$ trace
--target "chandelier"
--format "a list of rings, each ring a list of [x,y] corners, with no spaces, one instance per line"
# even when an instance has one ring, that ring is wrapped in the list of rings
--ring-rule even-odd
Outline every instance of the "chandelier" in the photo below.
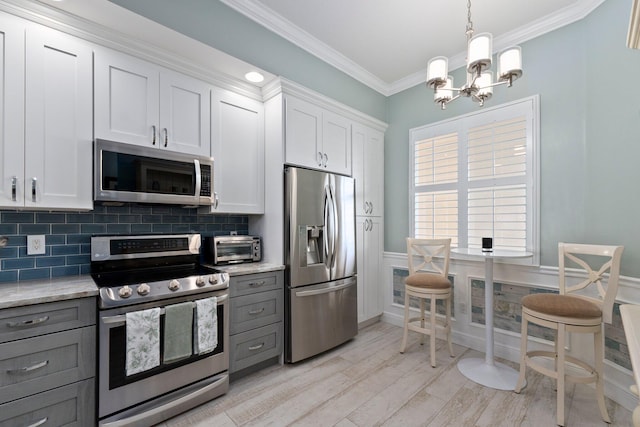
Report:
[[[473,24],[471,18],[471,1],[468,0],[467,5],[468,10],[466,31],[467,43],[467,49],[466,68],[467,80],[465,85],[459,88],[453,87],[453,78],[448,75],[448,59],[443,56],[434,57],[428,62],[426,84],[434,90],[434,102],[439,103],[442,109],[446,109],[446,104],[462,96],[469,97],[483,107],[485,101],[491,98],[494,86],[506,84],[511,88],[513,81],[522,76],[522,67],[521,50],[519,46],[510,47],[500,53],[498,59],[497,81],[493,84],[493,73],[490,69],[492,62],[492,35],[488,33],[481,33],[474,36]]]

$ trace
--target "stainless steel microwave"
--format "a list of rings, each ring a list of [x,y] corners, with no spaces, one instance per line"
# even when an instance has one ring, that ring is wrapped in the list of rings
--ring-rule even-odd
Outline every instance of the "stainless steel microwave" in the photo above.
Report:
[[[213,158],[179,153],[153,147],[145,147],[106,140],[96,139],[94,146],[94,200],[105,202],[131,202],[188,205],[211,205],[213,201],[212,193],[213,181]]]

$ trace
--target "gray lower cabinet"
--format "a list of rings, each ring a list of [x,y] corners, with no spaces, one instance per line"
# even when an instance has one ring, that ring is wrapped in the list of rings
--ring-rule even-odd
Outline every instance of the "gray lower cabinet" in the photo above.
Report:
[[[282,271],[252,274],[230,277],[230,373],[235,373],[281,355],[283,348],[284,281]]]
[[[96,357],[95,298],[83,298],[0,310],[0,426],[89,426],[95,424],[95,363]]]

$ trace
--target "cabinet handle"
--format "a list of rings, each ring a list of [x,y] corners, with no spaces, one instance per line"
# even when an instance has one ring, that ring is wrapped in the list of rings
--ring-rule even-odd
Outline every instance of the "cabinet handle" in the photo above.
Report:
[[[325,152],[324,154],[324,166],[326,169],[328,162],[328,156]]]
[[[13,176],[11,180],[12,190],[12,201],[16,201],[17,199],[17,177],[15,176]]]
[[[254,287],[254,286],[257,287],[263,286],[266,282],[264,280],[260,280],[262,281],[254,282],[249,283],[249,286]]]
[[[218,208],[219,202],[219,198],[217,192],[214,192],[214,201],[213,208],[216,209]]]
[[[318,152],[316,158],[318,165],[318,166],[322,166],[322,162],[323,156],[322,152]]]
[[[261,349],[266,344],[263,342],[257,345],[248,347],[249,352],[250,351],[253,351]]]
[[[251,315],[256,315],[261,313],[264,312],[264,307],[261,308],[257,310],[251,310],[247,313]]]
[[[24,327],[31,326],[46,322],[48,319],[49,321],[49,317],[50,316],[46,315],[44,316],[39,318],[28,320],[17,322],[8,322],[6,323],[7,327],[15,328],[18,327]]]
[[[154,125],[152,125],[152,145],[155,145],[156,143],[156,126]]]
[[[168,132],[166,126],[164,129],[163,127],[164,133],[164,147],[167,147],[168,145]]]
[[[37,177],[33,177],[32,180],[31,192],[32,194],[32,200],[35,204],[36,200],[37,192]]]
[[[49,362],[50,361],[46,360],[35,364],[31,366],[15,369],[8,369],[6,372],[9,374],[22,374],[30,372],[44,367],[48,365]]]
[[[44,417],[44,418],[26,427],[37,427],[43,425],[48,421],[48,417]]]

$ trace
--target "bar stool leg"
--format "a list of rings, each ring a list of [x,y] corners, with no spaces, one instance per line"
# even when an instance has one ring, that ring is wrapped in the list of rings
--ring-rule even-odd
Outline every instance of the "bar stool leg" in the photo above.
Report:
[[[405,298],[404,321],[404,326],[403,337],[400,349],[400,353],[404,353],[406,349],[408,335],[409,315],[409,311],[410,297],[408,293],[405,288]]]
[[[526,315],[522,314],[521,327],[521,338],[520,361],[520,371],[518,380],[514,390],[516,393],[520,393],[525,384],[526,370],[526,356],[528,340],[528,321]]]
[[[565,409],[564,405],[565,401],[565,339],[566,335],[565,330],[565,325],[559,324],[558,326],[556,344],[556,363],[557,385],[557,425],[561,426],[565,426]]]
[[[435,355],[436,339],[436,298],[432,293],[430,301],[430,321],[431,323],[430,327],[431,331],[430,336],[430,355],[431,365],[434,369],[436,366],[436,359]]]
[[[596,386],[597,399],[602,418],[607,423],[611,423],[605,403],[604,392],[604,382],[603,378],[604,360],[604,347],[602,333],[602,327],[594,334],[595,364],[595,368],[597,377]]]

